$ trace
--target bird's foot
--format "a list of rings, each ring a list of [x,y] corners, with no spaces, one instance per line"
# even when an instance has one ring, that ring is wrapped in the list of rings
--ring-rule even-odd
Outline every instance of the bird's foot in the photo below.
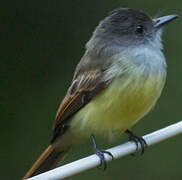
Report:
[[[147,149],[147,145],[148,146],[146,142],[142,137],[138,136],[131,131],[130,130],[126,130],[126,132],[129,136],[129,141],[134,141],[136,145],[136,152],[138,149],[140,143],[141,149],[141,155],[144,153],[145,149],[146,147]]]
[[[104,154],[109,154],[107,155],[111,156],[112,160],[114,159],[113,154],[108,151],[103,150],[98,148],[96,143],[95,138],[92,134],[91,136],[91,140],[92,138],[94,152],[100,159],[100,165],[97,167],[100,168],[103,164],[103,170],[106,170],[107,166],[107,164]]]

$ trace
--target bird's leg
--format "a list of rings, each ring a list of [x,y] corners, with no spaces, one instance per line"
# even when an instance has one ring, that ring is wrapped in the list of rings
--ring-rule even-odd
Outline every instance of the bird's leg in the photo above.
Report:
[[[103,163],[104,169],[105,171],[107,167],[106,159],[105,161],[104,153],[105,153],[112,157],[112,161],[114,159],[113,154],[108,151],[103,150],[98,148],[96,142],[94,135],[91,135],[91,137],[93,144],[93,148],[94,152],[100,159],[100,165],[97,167],[101,167]]]
[[[131,131],[129,130],[124,131],[129,135],[129,139],[130,141],[134,141],[136,145],[136,152],[138,150],[138,146],[140,143],[141,147],[141,154],[143,154],[145,149],[146,147],[147,149],[147,143],[146,142],[142,137],[138,136]]]

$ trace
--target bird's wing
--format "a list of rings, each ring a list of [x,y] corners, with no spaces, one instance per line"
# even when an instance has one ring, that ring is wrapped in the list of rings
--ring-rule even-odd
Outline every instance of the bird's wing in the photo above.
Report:
[[[55,142],[53,141],[59,136],[63,134],[68,127],[67,125],[66,125],[71,116],[84,106],[99,92],[106,87],[107,83],[107,82],[103,80],[104,72],[105,71],[97,70],[93,70],[91,71],[82,73],[75,78],[72,83],[65,97],[60,105],[56,115],[55,121],[53,129],[54,130],[53,135],[51,142]]]

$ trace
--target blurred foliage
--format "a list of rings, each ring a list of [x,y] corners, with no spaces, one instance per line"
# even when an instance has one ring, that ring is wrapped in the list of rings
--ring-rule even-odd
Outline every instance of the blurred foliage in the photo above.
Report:
[[[110,11],[118,7],[129,7],[141,9],[153,16],[159,13],[162,15],[181,13],[182,1],[168,1],[158,0],[148,1],[142,0],[138,1],[100,0],[85,1],[81,0],[64,0],[11,1],[7,0],[2,2],[0,8],[0,30],[1,34],[0,47],[0,58],[1,62],[0,69],[0,112],[1,124],[0,128],[1,138],[1,146],[0,150],[1,168],[0,179],[12,180],[13,179],[20,179],[48,144],[51,136],[51,131],[52,125],[56,111],[61,100],[64,96],[72,78],[73,72],[76,65],[84,52],[84,46],[98,22]],[[94,169],[69,179],[76,179],[74,180],[89,179],[115,179],[134,180],[138,179],[149,180],[160,179],[171,180],[178,180],[182,178],[181,165],[181,152],[182,144],[181,137],[179,136],[148,149],[143,157],[137,155],[134,157],[128,156],[122,159],[114,161],[109,164],[106,172],[101,171]],[[181,105],[182,93],[181,73],[182,63],[182,36],[181,38],[182,27],[181,18],[171,23],[165,30],[163,39],[168,66],[168,76],[166,85],[162,95],[155,109],[142,121],[135,126],[134,131],[139,134],[145,134],[180,120],[182,117]],[[72,149],[65,162],[69,162],[92,153],[91,143],[78,147]],[[100,141],[101,147],[107,148],[112,145]],[[124,142],[120,140],[114,144]]]

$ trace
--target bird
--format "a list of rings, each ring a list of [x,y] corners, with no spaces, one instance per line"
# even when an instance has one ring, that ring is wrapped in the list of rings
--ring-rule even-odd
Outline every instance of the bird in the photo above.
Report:
[[[97,147],[95,135],[110,139],[116,131],[121,135],[125,133],[129,134],[129,138],[134,141],[136,145],[140,144],[143,152],[147,145],[144,139],[138,136],[131,131],[132,127],[147,114],[148,114],[155,105],[161,94],[166,81],[167,69],[166,61],[163,52],[163,46],[161,41],[161,37],[164,25],[179,17],[178,14],[152,18],[142,11],[130,8],[119,8],[110,12],[98,25],[95,29],[90,39],[86,44],[84,54],[77,66],[70,86],[58,109],[53,127],[53,134],[50,144],[45,150],[23,178],[23,180],[39,174],[58,166],[63,160],[65,156],[71,147],[91,137],[93,144],[95,154],[100,158],[101,164],[104,163],[104,169],[106,166],[104,155],[105,153],[113,157],[111,153]]]

